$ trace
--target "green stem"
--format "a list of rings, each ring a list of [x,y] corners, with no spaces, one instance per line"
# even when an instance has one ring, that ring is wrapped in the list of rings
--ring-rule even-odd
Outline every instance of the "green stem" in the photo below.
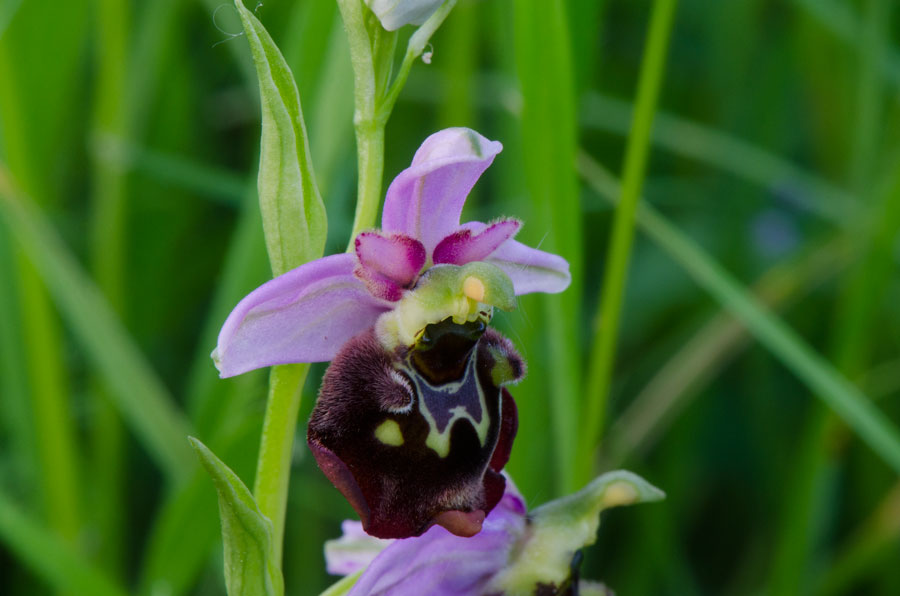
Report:
[[[629,135],[625,158],[621,199],[617,208],[613,227],[598,316],[600,323],[591,353],[586,389],[586,404],[580,472],[585,479],[593,475],[591,454],[604,425],[627,273],[634,233],[635,215],[639,201],[645,172],[653,120],[665,65],[668,43],[674,19],[676,0],[655,0],[653,8],[643,64],[641,70],[631,134]]]
[[[377,221],[378,208],[380,204],[384,161],[384,148],[385,126],[373,120],[356,122],[356,133],[358,157],[358,195],[354,220],[347,252],[354,250],[354,240],[361,231],[375,226]],[[357,103],[357,115],[360,109]]]
[[[383,97],[380,89],[389,76],[392,61],[385,59],[386,52],[381,50],[383,43],[393,53],[391,42],[396,40],[384,35],[380,29],[374,30],[371,36],[361,2],[357,0],[338,0],[350,44],[351,61],[355,77],[355,122],[358,157],[358,197],[348,250],[352,252],[356,235],[364,230],[375,226],[382,193],[385,127],[414,62],[423,52],[433,34],[456,4],[456,0],[446,0],[441,6],[410,38],[405,56],[398,73]],[[372,26],[380,28],[380,23]]]
[[[407,50],[400,68],[394,81],[384,98],[379,107],[379,116],[386,121],[392,111],[398,97],[406,82],[411,69],[416,60],[421,56],[434,33],[441,25],[458,0],[446,0],[430,18],[411,36],[407,46]]]
[[[358,0],[337,0],[347,33],[354,76],[355,123],[358,159],[358,197],[348,251],[353,250],[353,242],[359,232],[375,225],[380,198],[383,169],[384,137],[384,123],[376,120],[376,104],[377,96],[375,67],[371,40],[365,20],[362,3]]]
[[[302,390],[309,367],[309,363],[274,366],[271,371],[268,397],[258,459],[254,490],[254,496],[260,511],[272,521],[275,533],[276,559],[281,560],[283,545],[284,525],[293,448]]]

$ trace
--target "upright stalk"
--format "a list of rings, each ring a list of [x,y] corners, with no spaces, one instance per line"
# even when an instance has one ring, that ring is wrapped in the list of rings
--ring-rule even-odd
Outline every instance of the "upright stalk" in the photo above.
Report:
[[[259,451],[254,489],[254,496],[260,511],[273,522],[276,558],[279,562],[282,556],[284,528],[293,445],[303,386],[309,369],[309,363],[280,365],[273,367],[270,374],[269,392]]]
[[[635,227],[635,216],[641,193],[645,172],[651,131],[664,69],[669,39],[675,12],[676,0],[655,0],[652,13],[638,87],[631,132],[628,139],[624,164],[621,198],[617,206],[609,248],[598,315],[599,326],[591,353],[586,390],[586,406],[582,448],[579,453],[581,460],[580,473],[584,479],[593,476],[593,452],[604,424],[616,347],[623,298]]]
[[[357,98],[357,117],[355,124],[358,155],[358,197],[352,230],[348,247],[348,252],[354,249],[354,240],[361,231],[376,226],[378,210],[381,198],[384,161],[385,125],[369,118],[359,119],[359,102]]]
[[[400,69],[390,84],[396,33],[384,31],[374,16],[364,8],[361,0],[337,0],[349,41],[352,67],[354,71],[355,125],[358,159],[358,197],[348,251],[353,251],[355,237],[359,232],[375,226],[381,198],[384,161],[385,127],[414,62],[422,55],[431,37],[455,5],[457,0],[446,0],[430,18],[411,36]]]
[[[358,195],[350,242],[347,250],[352,250],[354,237],[362,230],[375,224],[380,199],[383,170],[384,134],[385,123],[376,119],[376,78],[371,39],[366,23],[363,6],[360,0],[337,0],[347,33],[354,76],[354,95],[355,105],[354,120],[357,144],[358,162]]]

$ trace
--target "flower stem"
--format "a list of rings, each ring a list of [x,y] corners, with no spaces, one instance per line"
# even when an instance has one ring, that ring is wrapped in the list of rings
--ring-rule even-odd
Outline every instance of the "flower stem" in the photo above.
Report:
[[[353,226],[349,244],[348,251],[353,250],[355,237],[362,231],[376,225],[378,208],[380,203],[384,161],[384,148],[385,128],[384,124],[373,120],[356,123],[356,130],[359,176],[358,185],[358,196]],[[359,103],[357,103],[357,113],[359,113]]]
[[[427,46],[431,37],[440,26],[456,4],[457,0],[446,0],[410,38],[407,46],[407,50],[400,68],[392,84],[379,107],[379,117],[386,122],[392,111],[400,92],[405,84],[413,64],[422,54]]]
[[[273,367],[270,374],[269,392],[258,457],[254,491],[254,496],[260,511],[272,521],[275,533],[274,540],[277,561],[282,558],[284,525],[294,439],[303,385],[309,368],[309,363],[280,365]]]
[[[377,95],[375,66],[371,40],[366,23],[363,6],[359,0],[337,0],[347,33],[354,76],[355,123],[358,159],[358,197],[348,251],[353,250],[353,240],[360,231],[375,225],[380,198],[383,169],[384,137],[384,121],[376,121],[376,107]]]
[[[373,48],[378,36],[384,34],[383,30],[372,31],[372,35],[367,27],[362,5],[358,0],[338,0],[350,44],[351,59],[355,76],[355,122],[358,157],[358,197],[348,251],[353,251],[355,237],[359,232],[375,226],[382,193],[385,128],[400,92],[405,84],[414,61],[421,56],[431,37],[455,5],[457,0],[446,0],[441,6],[410,38],[404,59],[397,74],[386,91],[380,90],[378,82],[387,80],[392,60],[383,60]]]
[[[580,473],[584,479],[593,476],[593,452],[604,424],[628,265],[634,236],[635,217],[645,173],[651,131],[664,69],[669,37],[674,19],[676,0],[655,0],[653,7],[638,87],[634,117],[625,155],[621,198],[615,214],[598,316],[600,323],[592,348],[586,388],[586,406]]]

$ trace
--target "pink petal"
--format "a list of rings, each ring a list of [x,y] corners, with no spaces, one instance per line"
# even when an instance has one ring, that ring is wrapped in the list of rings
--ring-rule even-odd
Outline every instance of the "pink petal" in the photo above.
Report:
[[[402,234],[385,235],[373,231],[360,233],[355,240],[356,253],[360,264],[355,273],[366,285],[371,294],[384,300],[395,301],[400,299],[403,289],[411,287],[415,281],[426,260],[425,248],[419,241]]]
[[[404,287],[387,277],[360,265],[355,269],[354,273],[359,280],[364,284],[368,292],[373,296],[379,299],[391,302],[397,302],[402,298]]]
[[[419,239],[430,253],[439,241],[457,229],[462,208],[471,189],[502,148],[500,142],[490,141],[473,130],[465,128],[451,128],[436,133],[427,138],[415,155],[411,165],[394,179],[387,192],[382,218],[382,226],[385,231],[400,232]]]
[[[552,293],[559,293],[566,289],[571,281],[568,262],[560,256],[529,247],[515,240],[509,240],[499,247],[486,261],[496,265],[508,275],[513,283],[516,295],[526,294],[535,292]]]
[[[312,261],[267,282],[249,294],[236,306],[223,325],[213,357],[223,378],[271,365],[296,362],[330,361],[347,340],[374,324],[376,318],[391,307],[369,295],[364,284],[352,274],[357,260],[353,254],[339,254]]]
[[[478,233],[469,228],[460,229],[441,240],[434,250],[433,259],[435,264],[441,263],[459,265],[483,260],[516,234],[522,225],[520,221],[513,219],[504,219],[489,225]]]

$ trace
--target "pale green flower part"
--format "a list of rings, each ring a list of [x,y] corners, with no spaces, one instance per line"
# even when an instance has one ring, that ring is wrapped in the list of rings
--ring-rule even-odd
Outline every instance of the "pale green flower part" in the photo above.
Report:
[[[384,28],[389,31],[394,31],[407,24],[422,25],[442,4],[444,0],[365,0],[366,4],[378,18]]]
[[[341,575],[359,574],[358,579],[351,579],[341,584],[348,596],[385,596],[426,593],[430,596],[533,596],[537,594],[549,596],[613,596],[604,584],[578,579],[578,550],[595,542],[602,510],[665,498],[663,492],[631,472],[620,470],[603,474],[577,493],[552,501],[528,513],[524,500],[508,477],[503,498],[486,517],[481,531],[472,537],[456,536],[440,526],[434,526],[420,536],[397,540],[376,541],[364,533],[359,522],[344,521],[342,538],[326,543],[325,554],[329,572]]]

